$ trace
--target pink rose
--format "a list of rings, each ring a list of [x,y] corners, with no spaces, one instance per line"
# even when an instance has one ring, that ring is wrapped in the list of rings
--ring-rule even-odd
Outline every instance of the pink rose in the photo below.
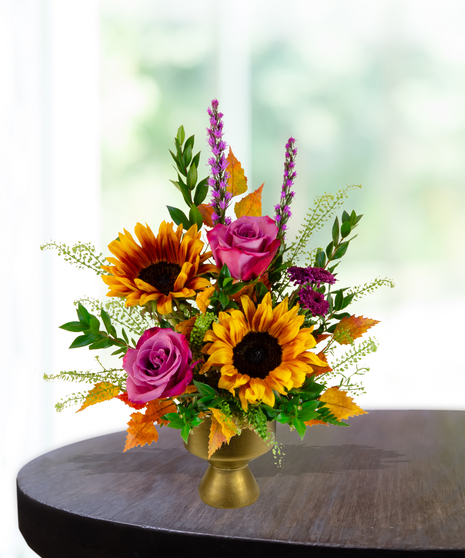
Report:
[[[193,376],[192,354],[185,336],[168,329],[155,327],[145,331],[139,340],[136,349],[129,348],[123,360],[123,368],[128,374],[126,385],[129,400],[135,403],[145,403],[154,399],[177,396],[183,393]]]
[[[277,239],[278,228],[274,220],[267,216],[259,217],[242,216],[228,226],[220,224],[216,225],[207,235],[217,266],[221,268],[225,263],[228,267],[232,277],[244,281],[250,281],[260,276],[266,271],[278,249],[281,241]]]

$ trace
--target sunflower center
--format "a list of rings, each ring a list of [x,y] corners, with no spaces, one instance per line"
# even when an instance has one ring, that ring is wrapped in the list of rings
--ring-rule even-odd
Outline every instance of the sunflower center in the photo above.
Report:
[[[162,262],[153,263],[139,273],[138,278],[156,288],[162,294],[167,295],[174,290],[174,284],[182,268],[177,264],[165,262],[161,261]]]
[[[248,375],[252,378],[256,378],[265,379],[269,373],[281,364],[282,358],[282,350],[277,340],[266,332],[250,332],[233,348],[233,362],[235,367],[239,373]]]

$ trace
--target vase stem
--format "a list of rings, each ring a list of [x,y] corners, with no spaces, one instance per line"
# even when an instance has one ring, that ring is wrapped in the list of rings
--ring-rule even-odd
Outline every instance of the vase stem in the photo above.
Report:
[[[259,487],[248,465],[248,464],[235,468],[227,468],[215,466],[211,462],[199,486],[199,495],[203,502],[209,505],[217,508],[228,509],[244,507],[253,503],[258,499],[260,492]]]

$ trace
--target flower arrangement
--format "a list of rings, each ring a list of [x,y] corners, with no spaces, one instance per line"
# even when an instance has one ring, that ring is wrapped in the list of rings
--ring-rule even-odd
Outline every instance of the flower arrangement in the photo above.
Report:
[[[178,429],[186,443],[192,430],[208,417],[211,421],[208,456],[248,427],[270,442],[267,422],[274,421],[290,425],[303,439],[308,425],[329,424],[348,426],[344,419],[365,413],[349,394],[364,390],[354,379],[369,369],[358,366],[362,357],[378,348],[375,339],[354,342],[378,321],[348,313],[349,305],[382,285],[394,286],[390,279],[380,279],[352,288],[341,286],[336,269],[346,253],[362,215],[344,212],[332,225],[332,238],[326,248],[307,249],[311,237],[341,206],[353,186],[348,186],[335,195],[325,194],[317,198],[294,242],[286,240],[294,195],[295,170],[297,150],[292,136],[286,144],[282,191],[273,218],[261,215],[262,186],[234,204],[235,220],[225,214],[234,197],[247,193],[247,180],[242,167],[223,139],[223,118],[214,99],[209,110],[208,142],[213,155],[209,158],[210,176],[198,182],[200,152],[193,156],[194,135],[186,139],[182,125],[174,138],[175,152],[170,151],[177,170],[177,180],[172,182],[189,208],[187,213],[168,205],[172,222],[162,222],[156,235],[148,225],[136,224],[135,237],[125,229],[108,247],[112,256],[105,259],[89,244],[67,245],[51,242],[41,248],[55,248],[67,261],[96,271],[108,287],[109,302],[101,303],[92,299],[77,300],[77,319],[60,327],[78,335],[69,348],[109,349],[123,361],[119,368],[106,368],[97,357],[101,370],[97,372],[63,371],[56,375],[45,375],[45,380],[60,379],[94,384],[88,392],[76,393],[56,405],[58,411],[74,403],[81,403],[81,409],[116,397],[131,408],[125,449],[158,441],[157,425]],[[337,357],[337,349],[348,345],[348,351]],[[210,204],[203,203],[211,191]]]

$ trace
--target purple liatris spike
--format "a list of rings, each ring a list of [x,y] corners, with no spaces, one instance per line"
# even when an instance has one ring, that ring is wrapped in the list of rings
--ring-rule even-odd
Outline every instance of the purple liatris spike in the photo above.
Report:
[[[229,163],[225,155],[225,151],[227,146],[226,142],[222,140],[223,131],[222,113],[218,112],[218,100],[212,100],[211,105],[207,110],[209,116],[210,128],[206,128],[209,135],[208,142],[212,150],[213,157],[209,158],[208,162],[211,168],[211,176],[207,183],[212,187],[212,192],[211,205],[214,210],[212,217],[213,225],[222,224],[228,225],[232,221],[225,216],[226,210],[232,197],[226,189],[229,175],[226,169]]]
[[[295,194],[291,189],[293,185],[296,175],[294,170],[295,166],[295,158],[298,150],[294,147],[295,141],[294,137],[290,137],[285,147],[286,148],[284,168],[284,175],[280,198],[280,203],[275,206],[275,210],[276,214],[275,219],[278,226],[278,238],[283,241],[287,227],[286,223],[291,216],[291,212],[289,206],[292,201]]]

